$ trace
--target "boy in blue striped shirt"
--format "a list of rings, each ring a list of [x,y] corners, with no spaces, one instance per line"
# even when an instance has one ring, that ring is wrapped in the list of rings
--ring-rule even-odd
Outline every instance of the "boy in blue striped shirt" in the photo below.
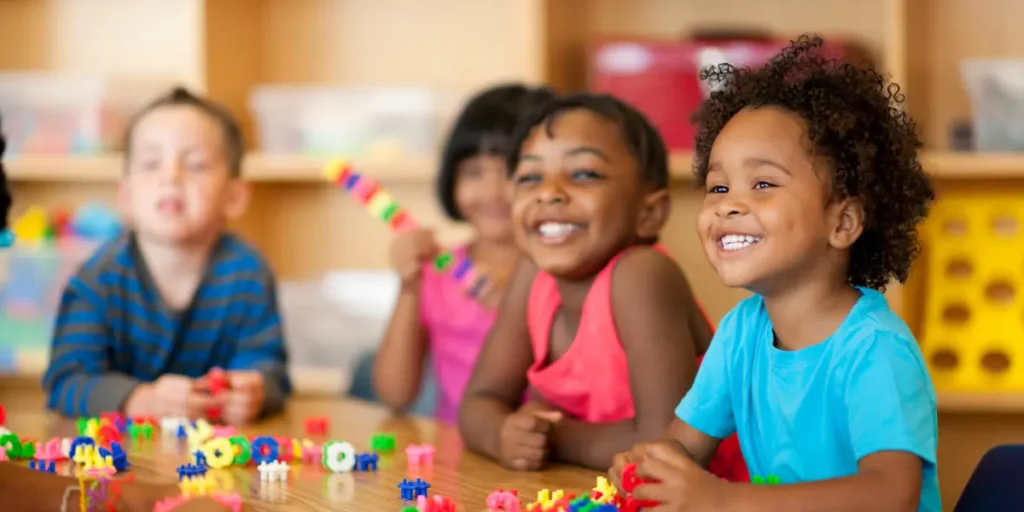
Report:
[[[202,417],[211,409],[221,409],[224,421],[240,425],[281,409],[291,389],[286,369],[287,357],[278,310],[273,275],[259,253],[226,231],[227,222],[245,212],[250,190],[240,178],[242,139],[238,124],[223,108],[178,88],[145,108],[134,120],[127,133],[125,170],[118,196],[132,229],[101,247],[74,275],[63,294],[55,327],[49,366],[42,380],[50,408],[69,416],[97,415],[104,411],[122,410],[131,415]],[[225,368],[230,390],[215,395],[209,392],[208,372],[214,368]]]

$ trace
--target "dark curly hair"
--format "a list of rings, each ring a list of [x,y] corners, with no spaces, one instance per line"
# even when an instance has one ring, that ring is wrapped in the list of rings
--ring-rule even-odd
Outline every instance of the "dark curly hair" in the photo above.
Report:
[[[862,201],[865,213],[863,232],[851,249],[847,279],[851,285],[883,290],[891,280],[906,282],[912,261],[920,251],[916,226],[924,219],[935,196],[932,185],[916,157],[921,144],[913,120],[897,106],[906,100],[897,84],[888,82],[868,64],[856,65],[823,57],[820,52],[824,40],[817,36],[803,35],[762,68],[740,69],[724,64],[704,69],[700,77],[715,89],[692,118],[698,126],[693,169],[700,187],[706,184],[710,152],[715,139],[732,117],[745,108],[774,106],[799,115],[806,123],[807,136],[817,152],[830,161],[833,198],[857,197]]]
[[[0,126],[0,233],[8,228],[8,216],[12,201],[8,186],[7,179],[3,164],[3,157],[6,147],[6,141],[2,133],[2,126]]]

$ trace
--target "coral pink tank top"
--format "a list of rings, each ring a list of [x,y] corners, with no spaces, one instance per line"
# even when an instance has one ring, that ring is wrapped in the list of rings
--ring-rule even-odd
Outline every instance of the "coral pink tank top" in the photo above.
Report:
[[[542,272],[538,273],[532,285],[529,297],[527,322],[531,340],[534,360],[527,373],[529,383],[547,402],[573,417],[590,423],[619,421],[633,418],[635,414],[633,399],[629,383],[628,363],[614,321],[611,302],[611,281],[613,268],[628,248],[614,257],[596,277],[585,299],[577,332],[571,345],[563,356],[546,366],[551,328],[562,301],[553,275]],[[735,435],[723,442],[708,468],[713,474],[731,481],[750,481]],[[698,304],[703,317],[713,329],[713,325],[702,307]],[[663,246],[655,245],[656,249],[668,255]]]

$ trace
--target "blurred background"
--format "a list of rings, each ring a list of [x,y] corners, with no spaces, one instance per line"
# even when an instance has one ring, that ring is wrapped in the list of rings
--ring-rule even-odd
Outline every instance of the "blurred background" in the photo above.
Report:
[[[701,195],[692,187],[689,150],[693,133],[686,119],[706,93],[696,74],[701,66],[723,62],[756,66],[801,31],[823,34],[836,56],[867,58],[901,84],[924,141],[921,159],[940,189],[940,201],[922,234],[926,249],[908,286],[893,286],[886,296],[917,333],[940,392],[940,468],[946,503],[954,501],[980,454],[995,443],[1024,438],[1024,303],[1016,293],[1024,278],[1024,242],[1018,233],[1024,214],[1024,124],[1024,53],[1024,4],[1013,0],[201,0],[0,0],[0,111],[12,148],[7,160],[15,201],[13,221],[22,246],[0,256],[0,371],[36,379],[45,366],[53,311],[64,281],[99,240],[118,229],[113,202],[120,170],[120,139],[128,115],[171,85],[184,84],[228,105],[241,120],[249,138],[244,173],[256,186],[253,206],[236,228],[268,257],[282,281],[282,300],[299,388],[305,392],[343,393],[356,359],[377,345],[395,290],[386,255],[390,232],[340,191],[324,183],[319,170],[328,156],[343,156],[384,185],[421,223],[439,226],[443,240],[456,242],[464,232],[444,221],[433,194],[438,145],[462,100],[479,89],[507,80],[550,84],[562,91],[587,89],[611,92],[640,108],[656,123],[672,149],[673,217],[662,237],[716,321],[746,293],[721,287],[694,239],[693,226]]]

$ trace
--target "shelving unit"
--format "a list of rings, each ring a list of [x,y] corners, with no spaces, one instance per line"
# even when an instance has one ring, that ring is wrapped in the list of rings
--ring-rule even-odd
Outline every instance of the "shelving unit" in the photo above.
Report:
[[[246,103],[253,86],[265,83],[288,84],[416,85],[462,96],[499,81],[547,82],[565,91],[586,87],[586,46],[597,38],[615,35],[675,37],[695,29],[722,25],[760,28],[793,35],[807,31],[853,40],[872,52],[880,66],[905,85],[910,113],[919,121],[927,146],[921,160],[944,188],[999,181],[1001,187],[1024,185],[1024,156],[948,153],[945,138],[950,122],[970,116],[969,104],[960,83],[958,63],[961,58],[1004,55],[1024,47],[1024,40],[1008,20],[1024,10],[1008,0],[982,0],[968,8],[953,0],[870,0],[863,2],[808,2],[804,0],[724,0],[710,3],[693,0],[498,0],[482,3],[471,0],[438,0],[427,5],[410,0],[180,0],[93,0],[86,4],[70,0],[29,0],[0,3],[0,70],[44,70],[172,79],[200,90],[229,106],[242,120],[251,140],[255,128]],[[333,267],[381,267],[390,234],[319,180],[320,158],[252,153],[246,160],[246,174],[255,184],[254,206],[238,227],[264,250],[283,278],[314,276]],[[60,204],[98,197],[113,200],[120,164],[116,157],[71,158],[26,156],[10,164],[20,209],[32,203]],[[713,317],[720,317],[745,293],[723,288],[707,269],[702,252],[692,241],[692,225],[700,198],[689,182],[689,154],[673,155],[675,214],[665,233],[666,243],[682,260]],[[440,226],[442,238],[455,241],[462,232],[444,220],[432,196],[433,158],[356,164],[388,185],[424,223]],[[905,303],[898,288],[889,295],[898,305]],[[327,219],[314,227],[309,219]]]
[[[792,0],[507,0],[193,0],[23,0],[0,3],[0,70],[43,70],[168,77],[205,92],[237,112],[251,138],[254,126],[246,101],[253,87],[263,83],[425,86],[462,96],[499,81],[547,82],[563,90],[585,88],[587,43],[610,34],[673,38],[693,29],[721,25],[760,28],[793,35],[807,31],[852,39],[874,53],[880,66],[905,87],[909,111],[918,121],[926,146],[921,160],[942,191],[965,187],[1024,189],[1024,155],[989,155],[948,152],[947,135],[953,121],[970,117],[970,106],[958,72],[963,58],[1008,56],[1024,52],[1024,35],[1017,27],[1024,5],[1012,0],[866,0],[861,2]],[[252,153],[244,167],[255,188],[252,208],[237,228],[265,253],[283,279],[314,276],[332,268],[383,267],[390,234],[339,192],[321,183],[319,158]],[[18,210],[33,204],[72,204],[89,199],[115,200],[120,161],[116,156],[88,158],[25,157],[10,162]],[[676,254],[712,316],[718,319],[746,293],[721,287],[693,238],[693,224],[702,198],[689,181],[689,155],[673,156],[673,215],[663,241]],[[456,240],[465,232],[445,221],[434,201],[433,158],[356,164],[383,182],[422,223],[439,226],[443,240]],[[945,396],[939,405],[951,411],[990,407],[1024,411],[1024,403],[1012,399],[997,406],[987,398]],[[913,281],[906,294],[900,286],[889,292],[890,300],[914,325]],[[965,475],[946,469],[955,481]]]

